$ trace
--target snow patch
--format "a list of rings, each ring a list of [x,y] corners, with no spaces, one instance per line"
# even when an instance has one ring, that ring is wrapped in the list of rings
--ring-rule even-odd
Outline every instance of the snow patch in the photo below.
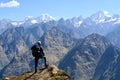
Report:
[[[12,22],[11,24],[15,26],[19,25],[18,24],[17,22]]]
[[[80,27],[80,25],[84,22],[82,20],[74,23],[74,27]]]
[[[38,23],[38,21],[36,20],[31,20],[31,23],[34,24]]]
[[[119,19],[115,22],[113,23],[116,24],[120,24],[120,18],[117,18]]]

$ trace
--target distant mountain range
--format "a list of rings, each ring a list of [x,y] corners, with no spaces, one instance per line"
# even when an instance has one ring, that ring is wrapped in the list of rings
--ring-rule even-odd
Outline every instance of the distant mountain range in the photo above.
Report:
[[[105,35],[109,32],[110,32],[116,27],[120,25],[120,16],[118,15],[112,15],[112,16],[106,11],[100,11],[94,14],[89,17],[83,18],[82,16],[78,17],[72,17],[74,18],[64,20],[64,18],[62,18],[58,20],[57,20],[53,17],[47,14],[42,14],[42,15],[38,17],[34,17],[30,16],[26,17],[25,20],[21,21],[14,21],[7,19],[0,20],[0,33],[2,33],[7,29],[17,27],[21,27],[21,26],[25,28],[29,28],[33,26],[39,26],[37,25],[42,26],[44,24],[49,24],[46,26],[51,26],[52,24],[52,28],[54,26],[64,26],[66,27],[62,27],[60,28],[65,28],[67,27],[73,31],[74,31],[74,35],[77,37],[84,37],[94,32],[97,33],[102,34],[100,35]]]
[[[104,11],[100,11],[88,17],[84,18],[80,16],[81,17],[74,17],[70,19],[66,19],[66,20],[62,18],[58,20],[57,20],[53,17],[47,14],[35,18],[30,16],[28,17],[23,21],[14,21],[6,19],[0,20],[0,73],[0,78],[8,76],[17,75],[18,75],[27,71],[33,71],[34,69],[34,59],[31,54],[30,48],[37,40],[41,40],[42,42],[42,46],[46,54],[47,60],[50,65],[53,64],[64,70],[70,74],[73,80],[91,80],[89,79],[97,80],[95,79],[102,80],[107,80],[111,79],[115,80],[119,80],[118,76],[119,66],[119,62],[120,34],[119,36],[120,28],[120,16],[118,15],[114,15],[112,16],[107,13],[109,12]],[[111,56],[107,57],[110,53]],[[100,70],[98,69],[102,67]],[[113,70],[114,74],[112,72]]]

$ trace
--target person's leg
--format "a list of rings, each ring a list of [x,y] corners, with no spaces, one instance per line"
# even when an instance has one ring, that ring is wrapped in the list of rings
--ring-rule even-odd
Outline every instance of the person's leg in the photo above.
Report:
[[[44,59],[45,68],[49,67],[48,66],[46,61],[46,57],[43,57]]]
[[[35,58],[35,74],[37,72],[38,60],[38,58]]]

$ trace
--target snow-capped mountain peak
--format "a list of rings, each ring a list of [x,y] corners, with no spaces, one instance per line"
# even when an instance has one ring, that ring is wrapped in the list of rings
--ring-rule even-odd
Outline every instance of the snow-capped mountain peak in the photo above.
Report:
[[[42,14],[38,17],[28,16],[25,18],[25,23],[30,24],[34,24],[42,22],[47,22],[53,20],[55,20],[55,18],[54,18],[48,14]]]
[[[106,17],[111,17],[111,16],[108,11],[98,11],[98,12],[92,15],[91,17],[103,18]]]
[[[29,16],[25,17],[25,19],[26,21],[31,19],[35,19],[34,18],[33,16]]]
[[[39,17],[36,18],[41,21],[46,22],[53,20],[54,20],[56,19],[48,14],[43,14]]]
[[[19,21],[11,21],[11,24],[16,27],[18,27],[25,22]]]
[[[83,22],[83,17],[81,16],[77,17],[74,17],[70,19],[68,19],[70,22],[71,23],[75,26],[73,27],[80,27],[80,26]]]
[[[91,20],[97,23],[99,23],[103,22],[107,19],[111,17],[111,16],[108,11],[98,11],[98,12],[94,14],[89,18],[93,19]]]
[[[111,16],[108,11],[103,11],[103,14],[108,17],[112,17]]]
[[[30,21],[32,22],[31,23],[35,24],[39,22],[38,21],[34,19]]]

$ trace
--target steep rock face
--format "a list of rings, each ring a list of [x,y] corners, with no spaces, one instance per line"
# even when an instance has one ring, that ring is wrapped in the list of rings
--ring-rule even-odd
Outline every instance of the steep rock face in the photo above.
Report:
[[[2,46],[0,46],[0,70],[6,65],[10,62],[9,61],[6,54],[4,52]]]
[[[91,80],[120,80],[119,73],[120,75],[120,50],[113,46],[112,46],[108,47],[108,48],[102,56],[96,68],[93,79]]]
[[[5,78],[1,80],[7,80],[5,79],[10,80],[71,80],[70,76],[66,73],[64,71],[60,70],[55,66],[49,66],[49,67],[43,70],[40,70],[36,73],[31,72],[27,72],[19,76],[5,77],[7,78]]]
[[[45,52],[46,53],[48,58],[47,57],[48,61],[50,61],[54,64],[60,60],[62,57],[63,59],[63,57],[68,51],[69,50],[73,47],[77,39],[73,38],[70,34],[66,33],[63,32],[55,27],[53,28],[49,31],[44,34],[41,38],[42,44],[44,48]]]
[[[6,65],[0,72],[0,78],[6,77],[7,76],[20,75],[22,73],[27,72],[25,71],[30,71],[32,67],[33,68],[35,67],[30,66],[31,64],[30,64],[33,59],[32,55],[28,52],[24,53],[26,54],[21,54],[17,55],[19,54],[15,55],[14,55],[13,59],[9,62],[10,63]],[[34,65],[34,64],[31,65],[35,66]]]
[[[0,43],[2,47],[5,52],[5,53],[8,57],[9,60],[11,60],[15,54],[20,54],[25,53],[26,49],[27,51],[29,47],[27,46],[30,44],[32,44],[35,40],[35,39],[31,33],[26,30],[22,27],[17,27],[19,28],[13,28],[4,32],[0,37]],[[28,43],[29,41],[29,44]]]
[[[59,66],[59,68],[64,70],[71,74],[72,78],[76,80],[89,80],[91,79],[93,75],[98,62],[101,56],[109,45],[111,45],[110,42],[109,42],[103,37],[97,34],[92,34],[88,36],[87,36],[82,42],[78,44],[68,52],[68,53],[63,59],[60,63]]]
[[[0,43],[1,47],[6,55],[7,55],[8,59],[11,60],[15,54],[22,54],[26,52],[30,47],[33,43],[35,43],[39,38],[40,40],[41,35],[42,37],[43,31],[42,32],[41,28],[35,26],[33,27],[32,27],[28,29],[23,27],[19,27],[13,28],[7,30],[3,33],[0,35]]]

